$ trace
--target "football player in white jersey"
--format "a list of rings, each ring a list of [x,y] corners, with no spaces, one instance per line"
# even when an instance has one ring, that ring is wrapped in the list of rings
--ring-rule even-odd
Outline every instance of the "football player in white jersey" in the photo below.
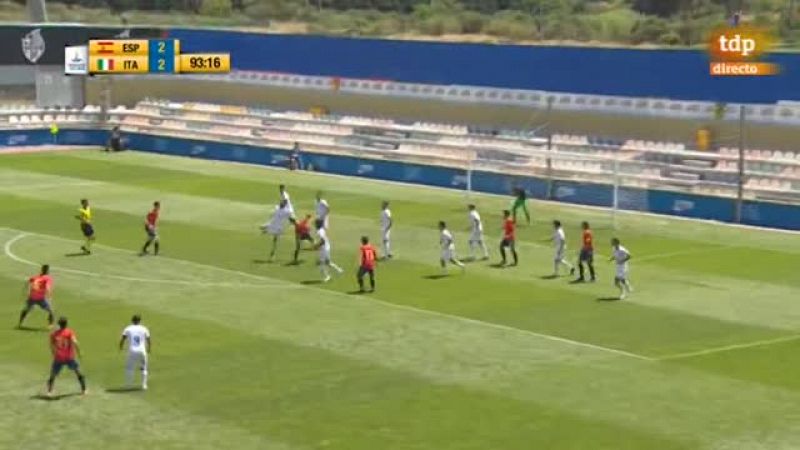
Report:
[[[552,240],[554,245],[554,277],[559,277],[559,270],[562,265],[568,268],[570,275],[574,275],[575,267],[565,259],[566,247],[566,237],[561,223],[558,219],[553,221],[554,232]]]
[[[328,282],[331,278],[329,268],[333,268],[338,274],[342,274],[343,270],[331,260],[331,246],[330,239],[324,226],[324,222],[318,218],[315,222],[317,230],[317,242],[316,247],[319,251],[319,267],[323,278],[323,282]]]
[[[609,260],[615,262],[616,269],[615,272],[615,285],[620,291],[619,299],[624,300],[629,293],[633,292],[633,289],[630,283],[628,275],[628,262],[631,258],[631,255],[627,249],[621,245],[619,238],[613,238],[611,242],[613,254]]]
[[[318,192],[316,196],[316,218],[323,220],[325,229],[328,230],[330,225],[329,221],[330,209],[328,202],[322,197],[322,192]]]
[[[470,258],[474,260],[475,258],[475,247],[482,249],[482,260],[486,260],[489,259],[489,254],[485,242],[481,217],[474,204],[469,204],[468,207],[469,214],[468,215],[470,226],[470,236],[469,240],[470,254]]]
[[[286,203],[286,205],[291,214],[292,217],[294,217],[294,210],[289,193],[286,190],[286,186],[282,183],[279,187],[279,201],[283,202],[284,200]]]
[[[266,233],[272,236],[272,246],[269,258],[269,261],[273,261],[277,248],[278,239],[283,234],[286,224],[293,215],[286,200],[282,200],[275,208],[269,220],[260,227],[262,233]]]
[[[465,270],[465,266],[462,262],[458,260],[456,255],[454,238],[451,232],[447,228],[445,221],[440,221],[439,223],[441,252],[440,261],[441,267],[444,273],[447,274],[447,264],[448,262],[461,268],[462,272]]]
[[[388,201],[383,201],[380,220],[381,226],[383,249],[383,254],[387,258],[391,259],[393,256],[391,252],[391,229],[393,225],[392,213],[391,212]]]
[[[123,350],[125,343],[128,342],[128,353],[126,363],[125,374],[126,386],[132,386],[134,370],[138,366],[141,372],[141,388],[146,391],[148,387],[148,355],[151,349],[151,339],[149,330],[141,324],[141,317],[138,315],[134,315],[131,321],[132,323],[123,330],[119,344],[120,351]]]

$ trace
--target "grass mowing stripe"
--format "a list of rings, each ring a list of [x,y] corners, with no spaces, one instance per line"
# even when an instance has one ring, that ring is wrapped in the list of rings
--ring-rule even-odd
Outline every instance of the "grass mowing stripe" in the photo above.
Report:
[[[447,314],[431,310],[416,308],[411,306],[387,302],[377,299],[372,299],[373,302],[387,307],[403,309],[420,314],[433,315],[451,320],[456,320],[481,326],[497,328],[510,332],[526,334],[545,339],[588,348],[627,357],[644,360],[653,360],[649,357],[622,350],[602,346],[585,342],[581,342],[565,338],[512,327],[490,322],[486,322],[465,317]],[[252,278],[267,281],[281,287],[289,286],[301,289],[323,292],[352,300],[352,296],[335,291],[321,289],[308,285],[293,285],[282,280],[268,277],[252,275]],[[5,254],[11,258],[27,264],[38,264],[23,260],[11,252],[11,245],[30,233],[17,230],[20,234],[4,243]],[[200,266],[208,268],[209,266],[188,261],[165,257],[159,257],[187,264]],[[129,253],[129,251],[109,246],[97,244],[96,246]],[[66,240],[74,242],[78,241],[47,235],[35,233],[40,236],[56,239]],[[239,275],[250,275],[245,272],[230,271]],[[147,280],[127,278],[131,281],[147,281]],[[229,269],[218,268],[220,270],[229,271]],[[3,229],[11,230],[3,227]]]

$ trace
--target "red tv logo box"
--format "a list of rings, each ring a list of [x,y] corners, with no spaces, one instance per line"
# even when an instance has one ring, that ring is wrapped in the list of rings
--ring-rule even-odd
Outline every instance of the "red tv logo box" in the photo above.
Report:
[[[774,64],[757,61],[773,46],[774,40],[767,32],[762,29],[744,26],[720,28],[711,33],[708,42],[708,49],[711,57],[710,72],[711,76],[761,76],[778,74],[778,67]]]

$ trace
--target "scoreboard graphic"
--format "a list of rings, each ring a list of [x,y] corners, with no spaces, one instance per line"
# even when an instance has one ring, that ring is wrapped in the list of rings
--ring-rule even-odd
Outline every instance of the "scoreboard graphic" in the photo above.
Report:
[[[180,54],[180,41],[175,39],[107,39],[105,40],[90,40],[87,46],[65,46],[65,74],[70,75],[140,74],[223,73],[230,73],[230,55],[219,53],[193,54]]]

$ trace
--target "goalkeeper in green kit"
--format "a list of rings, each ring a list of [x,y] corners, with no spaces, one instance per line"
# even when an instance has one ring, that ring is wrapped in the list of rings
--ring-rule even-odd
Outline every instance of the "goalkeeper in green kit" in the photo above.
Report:
[[[521,208],[525,215],[527,224],[529,225],[531,224],[531,220],[529,211],[527,207],[527,194],[524,188],[516,187],[512,191],[515,197],[511,210],[513,217],[514,221],[517,222],[517,211]]]

